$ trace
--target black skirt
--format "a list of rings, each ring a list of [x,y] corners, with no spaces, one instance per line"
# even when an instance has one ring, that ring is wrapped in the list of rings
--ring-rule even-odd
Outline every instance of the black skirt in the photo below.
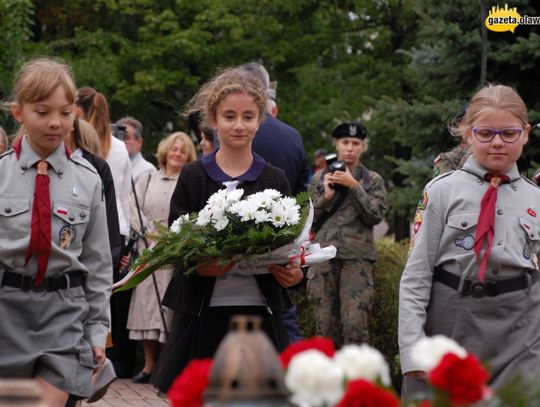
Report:
[[[159,360],[154,368],[151,381],[160,391],[166,393],[174,380],[188,364],[191,359],[212,358],[222,340],[229,330],[229,323],[232,316],[241,314],[246,315],[260,315],[262,319],[262,329],[268,336],[279,353],[290,343],[280,312],[275,312],[270,316],[265,307],[251,306],[232,306],[230,307],[210,307],[199,317],[193,317],[177,312],[174,317],[172,330],[160,354]]]

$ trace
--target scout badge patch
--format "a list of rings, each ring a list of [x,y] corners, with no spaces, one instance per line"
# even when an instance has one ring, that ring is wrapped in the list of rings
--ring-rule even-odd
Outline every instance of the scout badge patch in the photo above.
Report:
[[[471,250],[474,246],[474,238],[472,235],[468,235],[461,239],[456,239],[455,241],[455,245],[462,248],[466,250]]]
[[[62,227],[59,233],[60,250],[61,249],[65,249],[69,247],[74,240],[76,236],[76,232],[74,227],[71,225],[67,225]]]
[[[420,229],[422,223],[423,217],[422,213],[426,208],[428,203],[428,199],[426,191],[423,191],[422,197],[418,204],[413,223],[413,232],[410,247],[410,251],[414,247],[415,239],[416,235]]]

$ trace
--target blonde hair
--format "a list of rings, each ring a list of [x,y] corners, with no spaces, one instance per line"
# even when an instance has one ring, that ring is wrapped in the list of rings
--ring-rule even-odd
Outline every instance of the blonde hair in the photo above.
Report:
[[[109,153],[111,146],[111,139],[112,137],[110,127],[109,111],[107,99],[103,94],[90,87],[83,87],[77,90],[77,94],[76,105],[81,108],[84,113],[84,119],[88,121],[95,129],[97,132],[101,146],[101,151],[100,156],[104,159],[106,159]]]
[[[99,156],[101,152],[101,148],[98,135],[96,131],[93,126],[89,123],[81,119],[76,119],[74,124],[74,128],[71,135],[69,142],[69,146],[73,151],[77,148],[81,148],[95,155]]]
[[[490,113],[495,109],[507,111],[515,116],[521,123],[524,127],[528,125],[528,117],[527,108],[524,102],[517,92],[509,86],[488,84],[473,95],[470,101],[465,114],[462,120],[450,129],[452,134],[460,134],[464,139],[468,129],[484,115]]]
[[[182,132],[175,132],[160,141],[155,155],[158,161],[159,168],[165,170],[166,168],[166,160],[168,152],[170,151],[176,141],[182,141],[182,152],[186,153],[188,157],[186,162],[189,163],[196,160],[196,156],[195,147],[190,137],[186,133]]]
[[[70,67],[59,59],[53,58],[38,58],[26,62],[20,69],[16,75],[13,91],[13,101],[21,106],[25,103],[34,103],[46,99],[60,86],[64,88],[67,99],[69,103],[74,103],[76,95],[76,87],[73,73]]]
[[[216,119],[217,107],[225,98],[232,94],[241,93],[245,93],[253,97],[259,111],[259,121],[262,120],[266,108],[267,100],[266,91],[258,79],[251,73],[241,68],[227,68],[219,72],[201,87],[197,94],[191,99],[186,108],[185,113],[190,114],[199,113],[202,122],[207,122],[214,123]]]

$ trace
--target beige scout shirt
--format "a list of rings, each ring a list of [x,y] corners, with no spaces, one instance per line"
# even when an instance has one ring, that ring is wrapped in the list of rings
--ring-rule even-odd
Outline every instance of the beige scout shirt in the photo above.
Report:
[[[387,194],[382,177],[374,171],[369,171],[369,188],[367,192],[363,185],[363,179],[360,175],[363,167],[359,164],[352,170],[353,176],[360,181],[353,187],[347,190],[347,195],[339,209],[328,218],[316,235],[315,240],[324,245],[334,245],[337,249],[336,259],[361,259],[371,261],[376,261],[376,251],[373,234],[373,226],[382,221],[388,209]],[[324,171],[321,171],[314,176],[309,188],[315,211],[315,219],[321,216],[324,211],[330,211],[338,198],[338,191],[331,200],[324,199],[324,187],[319,183]]]
[[[401,279],[399,309],[399,341],[402,369],[403,373],[420,369],[412,361],[410,351],[412,346],[423,337],[428,305],[430,300],[434,267],[441,266],[447,271],[463,277],[468,276],[473,280],[477,280],[478,266],[473,247],[481,200],[490,184],[482,179],[486,171],[473,157],[469,157],[462,169],[442,175],[426,185],[423,198],[415,218],[417,231],[414,237],[414,244]],[[489,280],[507,279],[521,275],[523,268],[533,269],[540,249],[540,189],[528,180],[520,176],[516,164],[506,173],[512,182],[499,186],[496,207],[494,238],[485,278]]]
[[[85,159],[72,155],[68,160],[63,143],[46,159],[52,167],[49,171],[52,218],[51,229],[52,244],[46,276],[82,271],[87,274],[84,290],[89,308],[86,320],[84,324],[85,336],[92,346],[105,347],[109,323],[109,302],[112,280],[112,262],[109,249],[107,223],[101,181],[94,168]],[[25,267],[24,260],[29,241],[36,171],[33,165],[41,159],[32,149],[24,137],[19,160],[13,149],[0,156],[0,275],[6,269],[28,275],[35,275],[38,267],[34,255]],[[67,226],[72,228],[75,233],[68,247],[60,249],[60,239],[61,229]]]

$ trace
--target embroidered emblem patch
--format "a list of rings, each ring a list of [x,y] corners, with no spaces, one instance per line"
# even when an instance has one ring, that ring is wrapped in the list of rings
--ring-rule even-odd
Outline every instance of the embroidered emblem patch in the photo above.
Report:
[[[428,202],[428,198],[426,192],[424,191],[422,195],[422,197],[418,204],[417,209],[418,210],[425,210],[427,206]]]
[[[533,251],[534,244],[532,241],[528,240],[527,241],[524,246],[523,253],[524,258],[528,260],[530,259]]]
[[[464,237],[465,238],[455,240],[455,245],[462,248],[466,250],[471,250],[474,246],[474,238],[472,235],[468,235]]]
[[[67,225],[63,227],[62,227],[59,233],[59,234],[60,249],[65,249],[69,247],[70,247],[71,243],[75,240],[76,234],[75,228],[71,225]]]

